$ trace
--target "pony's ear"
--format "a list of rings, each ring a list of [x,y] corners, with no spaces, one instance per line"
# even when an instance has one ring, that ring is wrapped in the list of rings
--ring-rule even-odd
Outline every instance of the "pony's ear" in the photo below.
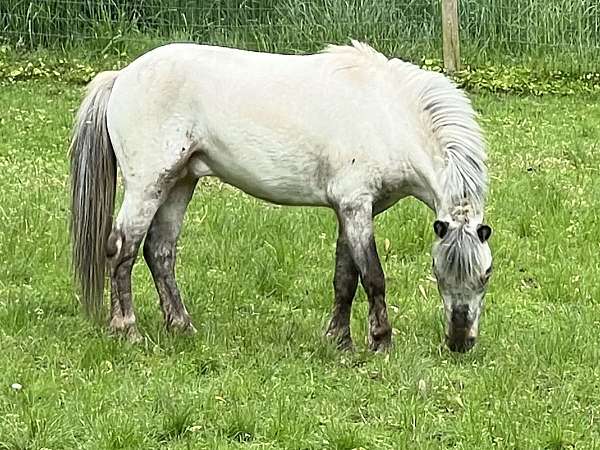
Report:
[[[449,225],[449,223],[445,221],[436,220],[433,225],[433,228],[436,235],[441,239],[443,239],[447,233]]]
[[[479,238],[482,243],[486,242],[491,236],[492,234],[492,228],[488,225],[484,224],[480,224],[477,228],[477,234]]]

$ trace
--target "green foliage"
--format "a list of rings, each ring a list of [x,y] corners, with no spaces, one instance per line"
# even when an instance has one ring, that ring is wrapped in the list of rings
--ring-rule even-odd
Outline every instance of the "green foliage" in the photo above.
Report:
[[[563,95],[600,93],[600,72],[577,74],[561,71],[550,71],[536,70],[526,67],[500,65],[496,66],[486,65],[480,67],[466,66],[452,75],[455,82],[460,86],[471,92],[483,92],[525,95],[541,95],[554,94]],[[423,68],[443,73],[443,64],[441,60],[425,59],[422,64]]]
[[[0,82],[6,82],[13,83],[18,81],[35,80],[50,80],[61,81],[84,84],[90,81],[97,72],[92,66],[80,62],[72,61],[68,62],[62,59],[58,59],[55,63],[48,64],[40,59],[20,63],[14,64],[10,64],[0,60]]]
[[[588,73],[575,76],[559,71],[554,71],[547,73],[536,72],[529,68],[521,67],[491,66],[474,69],[470,67],[457,73],[455,77],[460,85],[471,91],[483,91],[495,93],[523,94],[532,95],[557,94],[564,95],[600,92],[600,72]]]

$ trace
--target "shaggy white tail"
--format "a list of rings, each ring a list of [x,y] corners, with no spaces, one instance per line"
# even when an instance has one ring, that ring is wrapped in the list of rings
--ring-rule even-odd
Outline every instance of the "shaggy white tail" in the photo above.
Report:
[[[106,125],[106,116],[107,104],[118,72],[102,72],[89,85],[87,95],[78,112],[70,148],[71,170],[71,212],[70,231],[72,243],[72,262],[75,279],[81,286],[81,301],[87,313],[97,318],[101,310],[104,286],[106,259],[106,243],[111,229],[115,195],[116,179],[116,160]]]

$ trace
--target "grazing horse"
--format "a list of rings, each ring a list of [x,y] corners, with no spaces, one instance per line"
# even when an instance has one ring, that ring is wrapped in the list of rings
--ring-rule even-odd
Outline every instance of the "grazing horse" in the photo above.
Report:
[[[153,276],[167,328],[195,332],[174,277],[176,245],[187,205],[200,178],[213,176],[253,196],[278,204],[329,207],[336,213],[339,226],[336,250],[333,313],[326,333],[345,349],[351,347],[350,315],[359,277],[368,297],[368,345],[374,352],[390,347],[392,331],[385,304],[385,281],[373,234],[373,218],[406,196],[414,196],[435,211],[433,269],[444,305],[447,343],[451,350],[465,351],[472,347],[477,336],[484,295],[491,272],[490,227],[482,223],[487,182],[484,140],[467,97],[441,74],[424,71],[408,62],[387,58],[367,45],[353,41],[351,46],[330,46],[321,53],[309,55],[280,55],[193,44],[170,44],[148,52],[120,71],[100,73],[92,82],[79,110],[71,144],[72,204],[71,230],[75,278],[81,286],[82,303],[91,314],[101,312],[106,266],[110,273],[111,296],[110,329],[134,340],[139,339],[132,299],[131,270],[144,237],[143,254]],[[117,165],[124,180],[124,199],[113,224]]]

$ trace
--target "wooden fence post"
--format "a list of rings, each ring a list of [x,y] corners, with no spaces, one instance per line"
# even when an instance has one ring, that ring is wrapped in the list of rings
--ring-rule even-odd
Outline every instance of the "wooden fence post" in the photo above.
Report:
[[[443,52],[444,66],[447,72],[451,74],[457,70],[460,70],[459,28],[458,11],[458,0],[442,0],[442,18],[443,40]]]

